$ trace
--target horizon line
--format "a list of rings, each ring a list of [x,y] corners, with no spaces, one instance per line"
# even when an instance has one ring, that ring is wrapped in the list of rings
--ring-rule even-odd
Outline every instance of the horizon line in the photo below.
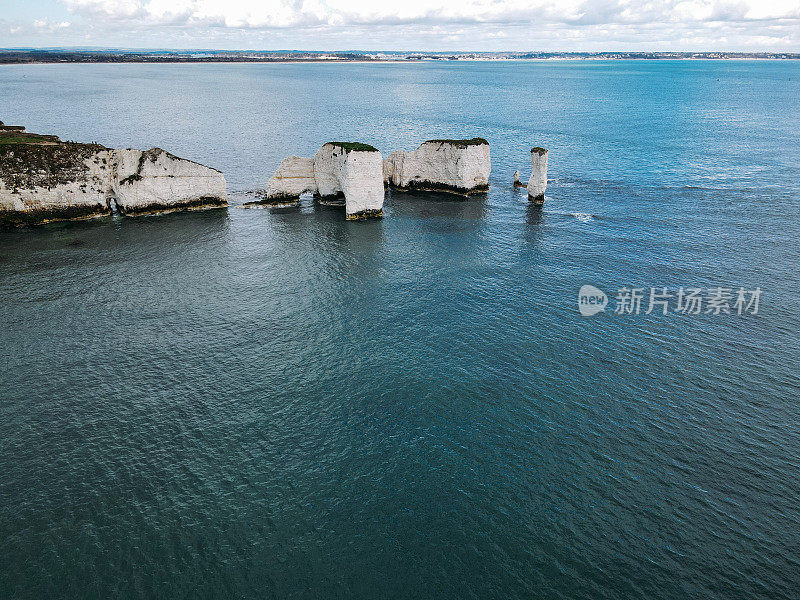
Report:
[[[190,52],[235,53],[251,52],[258,53],[305,53],[310,54],[341,53],[361,53],[372,54],[377,53],[400,54],[591,54],[743,54],[747,55],[770,54],[793,54],[800,55],[800,50],[720,50],[706,49],[684,50],[635,50],[617,49],[595,50],[448,50],[426,50],[406,49],[400,50],[378,49],[371,50],[351,48],[347,49],[298,49],[214,48],[192,47],[185,48],[169,47],[126,47],[104,46],[79,46],[18,46],[0,47],[0,52],[42,52],[61,51],[84,52]]]

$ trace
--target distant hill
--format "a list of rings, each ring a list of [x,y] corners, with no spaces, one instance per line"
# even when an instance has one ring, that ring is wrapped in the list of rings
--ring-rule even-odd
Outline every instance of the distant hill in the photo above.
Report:
[[[0,64],[49,63],[165,63],[188,62],[324,62],[369,61],[392,62],[453,60],[531,60],[554,59],[597,60],[650,60],[703,59],[707,60],[744,59],[800,59],[800,53],[770,52],[755,53],[741,52],[510,52],[400,52],[334,51],[330,52],[314,51],[235,51],[213,50],[141,50],[51,48],[47,49],[0,49]]]

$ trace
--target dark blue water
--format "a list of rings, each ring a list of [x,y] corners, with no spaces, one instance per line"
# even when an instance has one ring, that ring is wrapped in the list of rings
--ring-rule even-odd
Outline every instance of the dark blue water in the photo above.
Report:
[[[369,141],[385,153],[435,137],[486,137],[492,144],[491,194],[462,202],[435,195],[389,194],[383,221],[347,223],[341,212],[304,202],[298,210],[241,209],[76,223],[0,233],[0,598],[77,598],[796,598],[800,584],[800,224],[800,64],[793,62],[535,62],[531,63],[3,66],[0,70],[0,119],[40,132],[113,146],[159,147],[224,170],[235,202],[263,184],[285,154],[310,155],[329,138]],[[576,291],[589,282],[613,295],[621,286],[721,286],[763,289],[758,315],[579,315]],[[543,212],[508,184],[515,168],[527,175],[531,145],[550,147],[550,184]]]

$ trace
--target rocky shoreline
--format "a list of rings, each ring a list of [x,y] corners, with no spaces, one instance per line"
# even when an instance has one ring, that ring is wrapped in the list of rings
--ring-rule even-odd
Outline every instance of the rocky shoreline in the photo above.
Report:
[[[56,221],[85,219],[109,215],[115,211],[127,216],[228,207],[225,177],[220,171],[174,155],[157,147],[148,150],[114,149],[93,143],[64,142],[55,136],[30,133],[20,126],[7,126],[0,123],[0,226],[36,225]],[[359,142],[326,142],[312,158],[292,156],[283,159],[258,199],[244,204],[283,207],[296,205],[303,194],[311,194],[319,204],[345,207],[345,219],[354,221],[382,217],[386,186],[398,190],[456,194],[465,197],[488,193],[491,170],[490,146],[487,140],[476,137],[467,139],[436,139],[425,141],[416,150],[392,152],[386,159],[371,145]],[[531,151],[531,174],[526,186],[519,181],[519,171],[514,173],[513,187],[527,187],[529,201],[541,206],[546,188],[548,150],[535,146]]]

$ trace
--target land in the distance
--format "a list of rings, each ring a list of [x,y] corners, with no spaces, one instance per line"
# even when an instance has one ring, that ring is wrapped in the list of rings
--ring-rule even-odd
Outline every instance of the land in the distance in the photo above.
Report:
[[[53,48],[44,49],[0,49],[0,64],[53,63],[165,63],[188,62],[342,62],[352,61],[397,62],[456,60],[528,60],[557,59],[590,60],[657,60],[698,59],[713,60],[736,59],[800,59],[800,53],[778,52],[617,52],[613,51],[599,52],[408,52],[388,51],[384,52],[362,51],[238,51],[216,50],[148,50]]]

